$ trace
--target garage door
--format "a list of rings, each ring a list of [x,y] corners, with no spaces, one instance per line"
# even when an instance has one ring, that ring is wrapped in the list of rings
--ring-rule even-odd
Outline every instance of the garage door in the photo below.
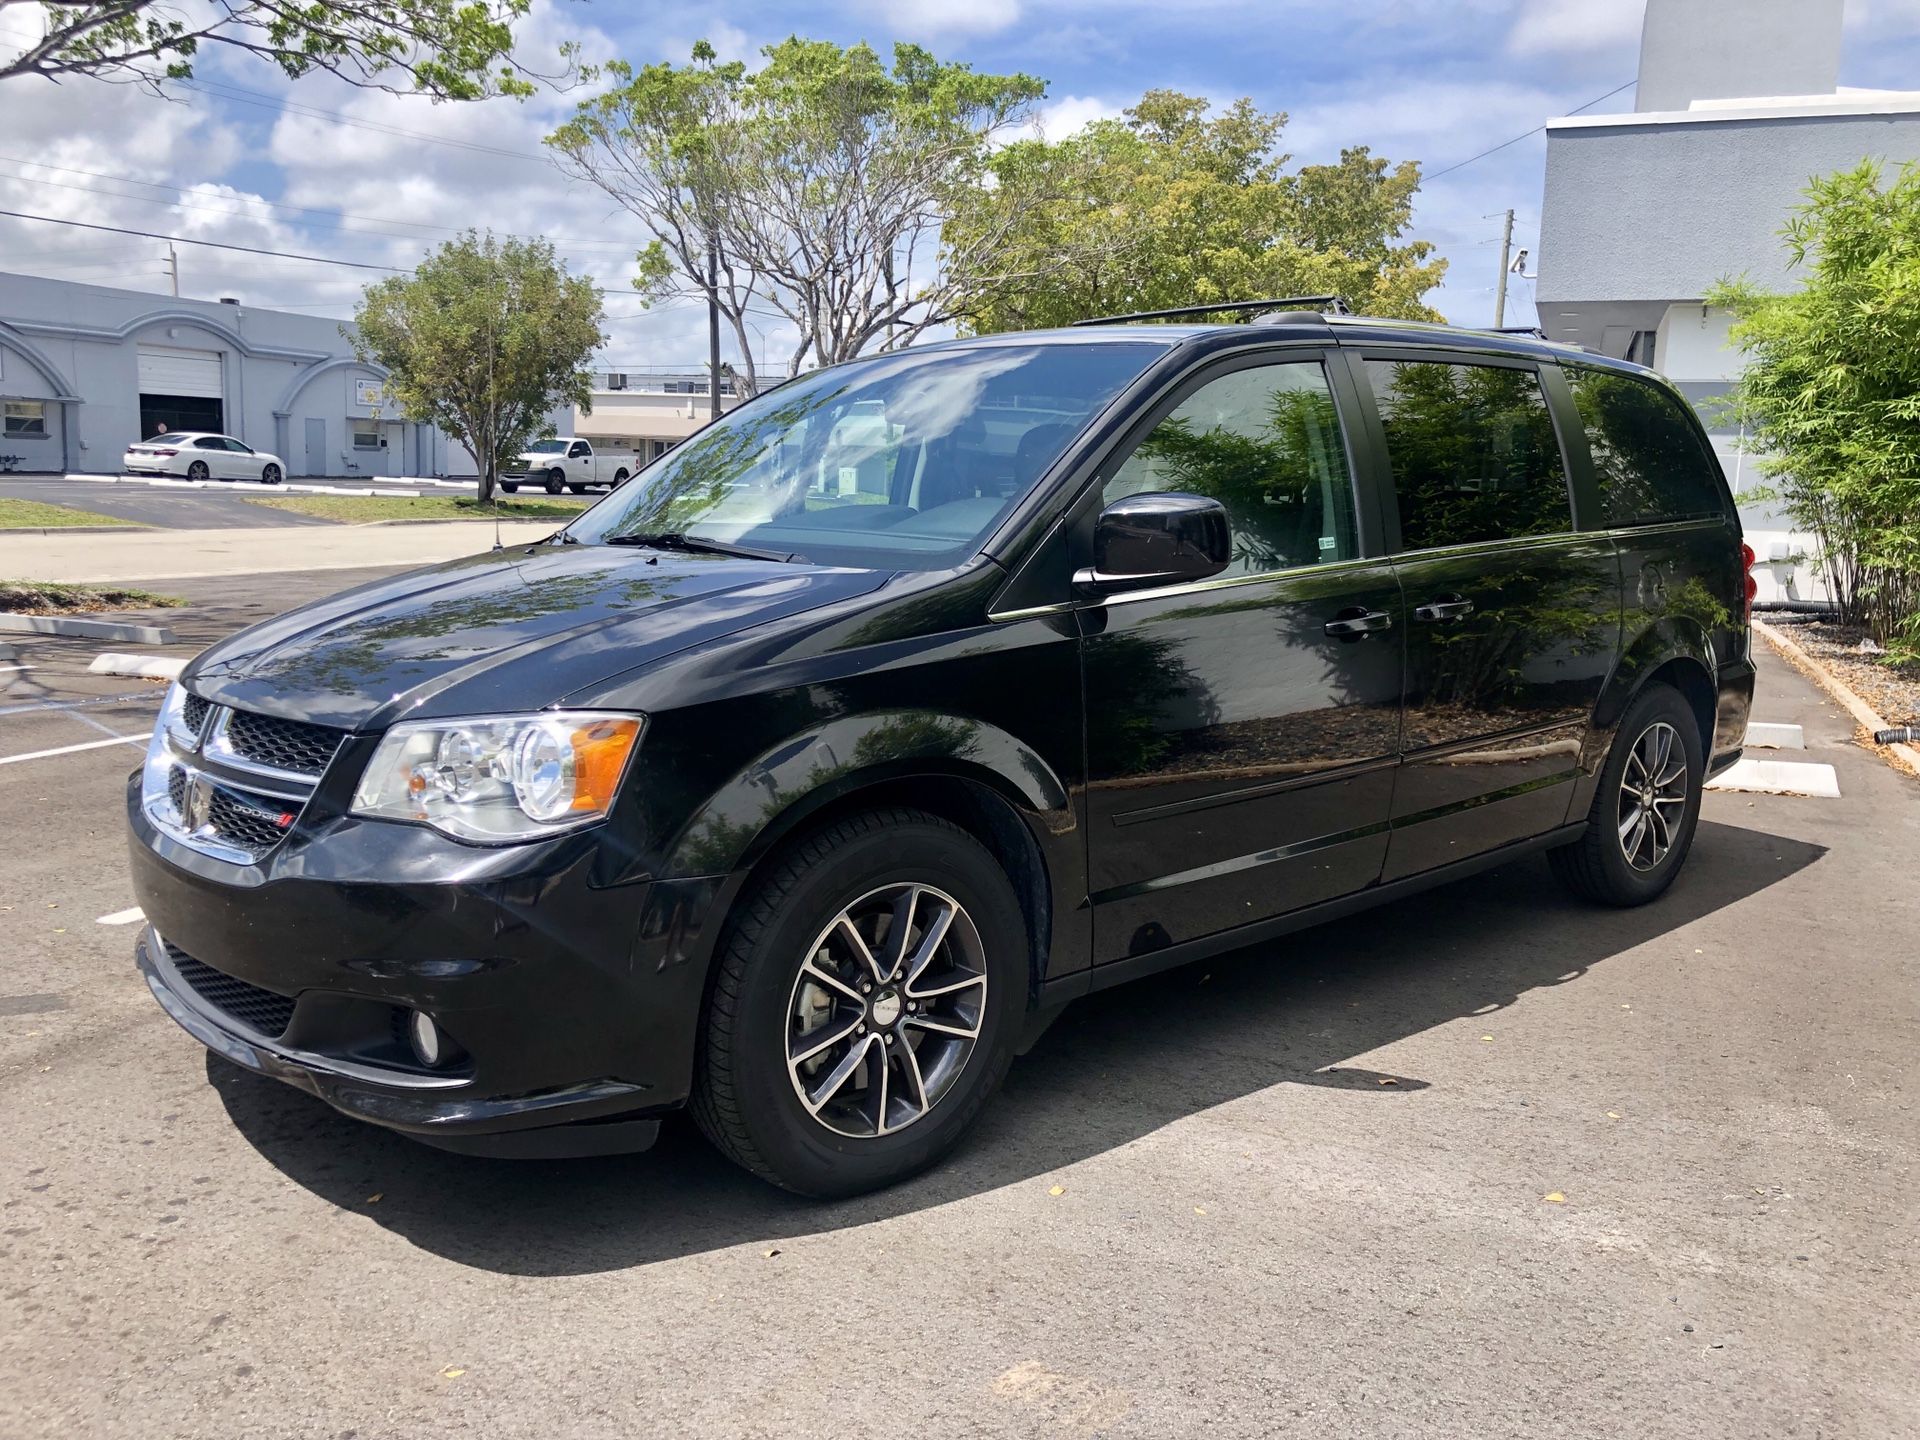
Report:
[[[214,352],[141,345],[138,351],[139,389],[141,394],[184,396],[219,399],[223,396],[221,354]]]

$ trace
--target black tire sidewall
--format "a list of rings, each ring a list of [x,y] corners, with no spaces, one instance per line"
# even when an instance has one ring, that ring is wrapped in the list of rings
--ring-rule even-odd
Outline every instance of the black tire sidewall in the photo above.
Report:
[[[554,495],[559,495],[566,489],[566,481],[555,472],[548,475],[544,483],[547,493]]]
[[[210,470],[204,462],[196,461],[190,463],[187,474],[188,479],[198,481],[204,481],[210,478]]]
[[[505,483],[503,482],[500,487],[505,493],[512,494],[517,493],[520,487],[517,483]]]
[[[279,467],[270,465],[263,470],[262,480],[265,485],[276,485],[280,483],[282,478]]]
[[[1705,772],[1697,718],[1683,697],[1668,685],[1656,684],[1637,697],[1623,717],[1601,779],[1595,822],[1601,829],[1600,862],[1606,883],[1632,904],[1659,896],[1674,880],[1690,852],[1701,807]],[[1622,777],[1634,745],[1650,726],[1663,720],[1672,726],[1680,737],[1688,769],[1688,792],[1677,842],[1651,871],[1639,871],[1629,864],[1618,836],[1618,799]]]
[[[910,822],[880,826],[837,849],[787,893],[779,915],[751,941],[732,1052],[734,1089],[752,1145],[788,1187],[813,1196],[861,1193],[906,1178],[934,1162],[961,1137],[1005,1074],[1026,1008],[1028,956],[1026,928],[1014,890],[987,851],[963,832],[944,826]],[[792,990],[805,949],[840,909],[872,890],[906,880],[932,885],[953,896],[975,921],[986,953],[989,997],[981,1035],[958,1080],[927,1117],[891,1135],[866,1139],[839,1135],[809,1117],[794,1090],[784,1059]]]

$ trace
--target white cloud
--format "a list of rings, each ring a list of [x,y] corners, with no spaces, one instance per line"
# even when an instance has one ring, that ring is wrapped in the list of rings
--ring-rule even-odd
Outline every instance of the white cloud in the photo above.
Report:
[[[1021,0],[860,0],[857,9],[890,27],[887,38],[916,42],[940,38],[993,35],[1012,28],[1023,16]]]
[[[1518,58],[1583,52],[1635,43],[1638,39],[1646,0],[1522,0],[1507,41],[1508,52]]]
[[[1124,106],[1093,96],[1076,96],[1070,95],[1042,104],[1027,128],[1031,133],[1046,140],[1056,142],[1075,134],[1095,121],[1118,118],[1123,114]]]

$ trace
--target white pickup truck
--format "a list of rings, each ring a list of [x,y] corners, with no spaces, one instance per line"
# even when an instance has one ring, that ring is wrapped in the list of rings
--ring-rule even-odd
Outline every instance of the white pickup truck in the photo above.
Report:
[[[596,452],[589,441],[569,436],[537,440],[509,462],[499,484],[506,493],[516,493],[522,485],[540,485],[550,494],[583,492],[590,486],[618,487],[641,468],[637,455],[629,452]]]

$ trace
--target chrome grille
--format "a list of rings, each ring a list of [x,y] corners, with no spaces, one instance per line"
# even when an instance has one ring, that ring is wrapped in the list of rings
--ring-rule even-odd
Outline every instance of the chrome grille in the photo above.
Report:
[[[295,1000],[225,974],[188,955],[170,942],[162,940],[167,957],[180,977],[199,998],[229,1018],[266,1039],[278,1039],[289,1026],[295,1006]]]
[[[209,807],[209,827],[216,837],[241,849],[256,857],[263,855],[280,841],[293,819],[293,812],[269,797],[267,803],[276,807],[271,810],[263,810],[243,797],[246,793],[218,786],[213,792]],[[286,824],[279,823],[284,815]]]
[[[329,727],[239,710],[228,711],[220,731],[227,750],[238,759],[291,773],[317,777],[323,773],[345,736],[345,732]]]
[[[207,713],[211,707],[210,702],[203,698],[189,694],[185,698],[182,714],[182,723],[187,733],[197,736],[201,733]]]

